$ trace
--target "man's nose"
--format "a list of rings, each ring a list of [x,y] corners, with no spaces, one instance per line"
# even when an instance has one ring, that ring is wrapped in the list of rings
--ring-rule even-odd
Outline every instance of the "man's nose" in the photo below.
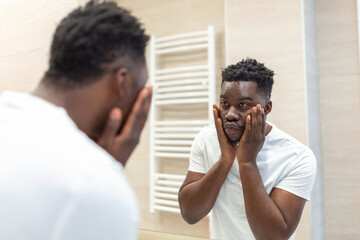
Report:
[[[235,107],[232,106],[226,114],[225,116],[226,120],[231,121],[238,121],[240,119],[240,115],[238,111]]]

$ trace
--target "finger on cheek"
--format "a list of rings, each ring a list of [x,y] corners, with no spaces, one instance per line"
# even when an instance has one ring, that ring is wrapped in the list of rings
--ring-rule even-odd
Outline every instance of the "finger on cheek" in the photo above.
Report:
[[[256,108],[257,106],[257,115],[259,121],[261,117],[261,109],[262,109],[260,104],[257,104]]]
[[[252,115],[251,116],[252,118],[255,117],[257,110],[256,106],[255,108],[254,106],[252,109]]]
[[[262,109],[260,105],[258,103],[257,116],[258,130],[262,131],[261,130],[263,129],[261,129],[262,125],[262,113],[261,109]]]
[[[214,119],[214,121],[216,129],[220,128],[219,127],[219,122],[220,118],[219,120],[216,109],[213,109]]]
[[[217,113],[216,109],[213,109],[213,114],[215,121],[217,118]]]
[[[112,110],[110,114],[110,121],[114,124],[115,122],[115,124],[120,122],[122,117],[122,113],[120,109],[118,108],[116,108]]]
[[[218,111],[218,108],[216,104],[213,104],[213,109],[217,111]]]
[[[218,118],[220,116],[219,113],[219,109],[215,104],[215,108],[217,113]]]
[[[116,134],[117,129],[120,127],[121,123],[122,113],[120,109],[116,108],[115,108],[111,110],[108,120],[104,128],[104,132],[102,134],[102,138],[104,139],[112,137]]]
[[[252,112],[251,119],[252,127],[255,128],[255,126],[257,118],[257,108],[255,107],[252,108]]]
[[[151,96],[153,92],[153,88],[150,84],[147,88],[148,91]]]
[[[220,128],[222,125],[222,121],[219,117],[217,121],[217,122]]]
[[[251,115],[248,115],[246,118],[246,126],[245,126],[247,131],[251,132],[252,126],[252,120],[251,122],[252,118]]]

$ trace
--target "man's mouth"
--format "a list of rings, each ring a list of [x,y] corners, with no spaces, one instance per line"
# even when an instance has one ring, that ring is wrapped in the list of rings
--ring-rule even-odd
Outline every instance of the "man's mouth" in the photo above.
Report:
[[[225,123],[224,125],[224,129],[230,132],[233,132],[238,131],[242,128],[241,127],[234,123]]]

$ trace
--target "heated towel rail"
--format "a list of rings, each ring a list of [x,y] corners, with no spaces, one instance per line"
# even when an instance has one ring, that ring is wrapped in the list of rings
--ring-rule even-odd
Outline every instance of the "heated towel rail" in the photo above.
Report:
[[[175,161],[188,161],[192,142],[197,134],[202,128],[213,121],[212,106],[215,101],[215,39],[213,26],[209,26],[207,30],[203,31],[181,34],[158,38],[152,35],[150,46],[150,78],[154,89],[154,93],[151,107],[150,122],[150,213],[156,210],[180,213],[177,197],[178,191],[185,177],[186,169],[184,169],[184,174],[175,174],[159,171],[158,160],[161,158],[171,159]],[[186,111],[191,111],[191,105],[202,104],[208,108],[208,110],[203,118],[187,120],[181,119],[172,120],[160,119],[160,113],[163,111],[162,107],[169,107],[177,105],[186,105]],[[189,65],[188,61],[183,61],[176,67],[159,68],[159,61],[162,57],[172,55],[190,54],[201,51],[205,51],[205,64],[196,64]]]

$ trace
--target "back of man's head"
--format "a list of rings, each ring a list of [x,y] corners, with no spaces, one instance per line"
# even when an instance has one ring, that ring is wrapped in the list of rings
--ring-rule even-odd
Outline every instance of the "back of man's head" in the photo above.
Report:
[[[144,54],[146,45],[149,38],[145,33],[139,21],[126,10],[111,2],[97,3],[91,0],[86,6],[78,8],[73,11],[66,17],[62,20],[56,29],[51,46],[49,68],[46,72],[42,82],[48,84],[55,85],[62,88],[71,88],[90,84],[106,73],[115,70],[110,67],[117,59],[124,57],[129,57],[133,62],[145,60]]]

